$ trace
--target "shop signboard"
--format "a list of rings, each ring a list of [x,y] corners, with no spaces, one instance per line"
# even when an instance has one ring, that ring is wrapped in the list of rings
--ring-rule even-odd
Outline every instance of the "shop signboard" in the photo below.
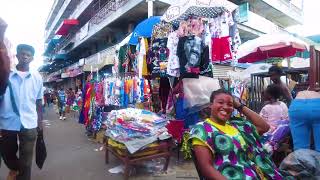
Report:
[[[83,70],[81,69],[76,69],[72,70],[69,74],[70,77],[75,77],[83,73]]]
[[[61,78],[68,78],[69,77],[69,73],[67,72],[61,74]]]
[[[249,9],[249,3],[247,2],[245,3],[244,3],[240,5],[239,6],[239,10],[238,21],[239,23],[243,23],[248,21]]]
[[[79,66],[83,66],[85,63],[85,59],[83,58],[79,60],[78,65]]]

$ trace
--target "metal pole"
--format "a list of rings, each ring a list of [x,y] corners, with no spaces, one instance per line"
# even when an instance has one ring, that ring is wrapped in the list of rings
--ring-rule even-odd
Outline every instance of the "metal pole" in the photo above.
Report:
[[[153,6],[154,0],[146,0],[146,1],[148,4],[148,18],[152,17],[153,15]]]

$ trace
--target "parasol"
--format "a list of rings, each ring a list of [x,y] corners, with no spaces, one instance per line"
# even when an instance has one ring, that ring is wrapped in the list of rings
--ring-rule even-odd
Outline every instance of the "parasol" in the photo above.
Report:
[[[160,21],[160,16],[154,16],[144,20],[144,21],[138,24],[132,33],[132,35],[129,41],[129,44],[133,45],[137,45],[139,41],[139,37],[151,37],[153,28],[154,25],[159,23]]]
[[[259,37],[255,39],[248,41],[244,43],[239,47],[237,55],[238,59],[238,62],[245,63],[247,62],[252,63],[270,58],[276,58],[274,57],[285,58],[293,56],[298,52],[301,52],[308,49],[308,45],[301,40],[289,34],[275,33],[277,34],[266,34]]]

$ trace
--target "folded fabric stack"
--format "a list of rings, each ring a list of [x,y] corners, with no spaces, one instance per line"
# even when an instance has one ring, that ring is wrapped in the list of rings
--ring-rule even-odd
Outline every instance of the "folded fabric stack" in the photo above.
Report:
[[[106,127],[107,125],[106,135],[115,141],[120,142],[126,145],[128,149],[132,149],[132,153],[147,145],[159,139],[162,140],[170,137],[167,130],[166,125],[168,121],[164,118],[163,118],[152,112],[146,110],[130,108],[118,110],[111,111],[108,116],[107,120],[105,121]],[[134,144],[134,148],[127,146]]]

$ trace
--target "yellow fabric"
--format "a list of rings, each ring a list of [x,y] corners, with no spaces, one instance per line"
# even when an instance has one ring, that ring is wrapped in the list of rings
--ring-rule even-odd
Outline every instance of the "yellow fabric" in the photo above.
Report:
[[[145,55],[143,59],[142,74],[143,76],[147,76],[148,74],[147,62],[146,55]],[[145,41],[145,49],[148,50],[148,40],[145,38],[142,39]],[[146,53],[147,55],[147,52]]]
[[[199,139],[193,138],[192,141],[192,146],[208,146],[203,142],[199,140]]]
[[[238,136],[238,138],[242,147],[246,144],[244,139],[243,138],[240,134],[240,133],[237,129],[230,125],[229,124],[221,125],[215,122],[208,118],[207,120],[206,118],[206,122],[215,127],[226,134],[232,136],[232,137],[237,136]],[[207,144],[200,140],[195,138],[193,138],[192,141],[192,145],[194,146],[198,145],[199,146],[207,146]]]
[[[108,145],[114,148],[119,155],[123,156],[125,155],[124,150],[126,150],[126,148],[124,144],[120,143],[109,138],[108,141]],[[159,150],[153,150],[151,151],[145,151],[133,154],[133,157],[138,157],[150,155],[155,154],[159,152]],[[149,148],[159,146],[159,144],[157,143],[153,143],[147,146]]]
[[[235,136],[239,134],[239,131],[237,129],[230,125],[229,124],[221,125],[215,122],[208,118],[207,120],[206,118],[206,122],[207,122],[211,125],[217,128],[226,134],[230,135],[231,136]]]

